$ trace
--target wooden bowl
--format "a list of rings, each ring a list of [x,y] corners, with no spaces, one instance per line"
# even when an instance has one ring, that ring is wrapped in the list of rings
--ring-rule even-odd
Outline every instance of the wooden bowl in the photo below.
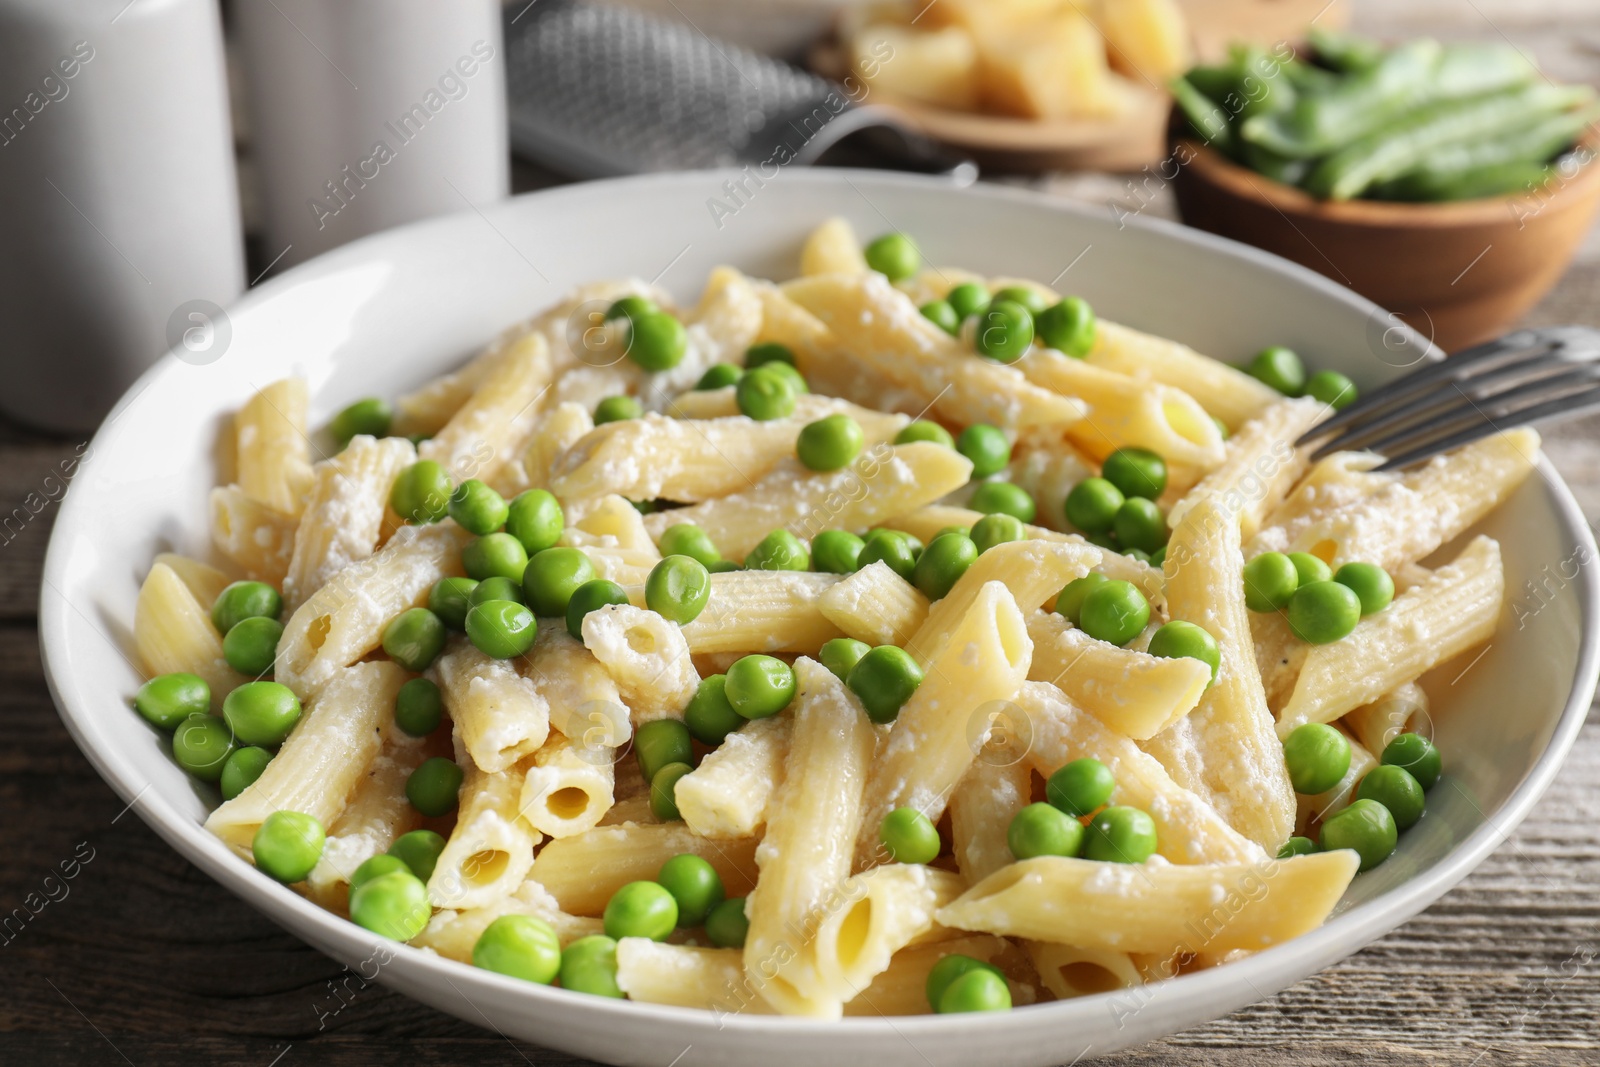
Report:
[[[1368,201],[1326,202],[1242,167],[1195,141],[1179,140],[1173,154],[1180,164],[1173,186],[1184,223],[1265,249],[1322,273],[1380,304],[1449,353],[1504,333],[1553,287],[1575,254],[1600,206],[1600,166],[1594,165],[1596,143],[1586,141],[1582,165],[1570,167],[1540,192],[1507,197],[1436,204],[1409,204]]]

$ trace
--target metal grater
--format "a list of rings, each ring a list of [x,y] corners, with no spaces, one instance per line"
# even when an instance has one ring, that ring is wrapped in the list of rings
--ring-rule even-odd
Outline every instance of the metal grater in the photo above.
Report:
[[[847,162],[947,173],[964,185],[977,177],[974,165],[947,154],[878,106],[854,106],[843,89],[781,61],[711,39],[693,28],[627,9],[573,0],[537,0],[529,6],[507,6],[505,37],[511,143],[518,154],[575,177],[592,178],[656,171],[786,163]]]

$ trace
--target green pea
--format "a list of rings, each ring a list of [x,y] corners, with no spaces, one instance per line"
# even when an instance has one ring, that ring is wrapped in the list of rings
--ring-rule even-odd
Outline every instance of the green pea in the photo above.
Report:
[[[1294,397],[1303,394],[1306,384],[1306,373],[1300,357],[1291,349],[1281,346],[1271,346],[1258,353],[1246,367],[1246,372],[1284,395]]]
[[[912,864],[930,864],[940,853],[942,845],[937,829],[925,814],[913,807],[901,807],[889,812],[881,821],[879,831],[880,842],[892,862]]]
[[[568,547],[551,547],[532,555],[521,577],[527,605],[539,617],[565,618],[569,601],[578,587],[597,577],[593,564],[581,550]]]
[[[442,835],[430,830],[420,829],[403,834],[388,848],[388,854],[402,860],[415,876],[425,882],[431,878],[446,842]]]
[[[629,603],[627,592],[617,583],[604,579],[594,579],[577,588],[569,600],[566,615],[566,628],[575,639],[583,640],[582,627],[584,621],[590,613],[612,605],[625,605]]]
[[[224,800],[232,800],[241,794],[260,777],[272,759],[272,754],[265,749],[253,746],[234,749],[225,762],[219,780],[219,788]]]
[[[1147,449],[1125,446],[1114,451],[1102,463],[1102,476],[1118,488],[1126,497],[1153,500],[1159,497],[1166,488],[1168,474],[1166,462],[1156,453]]]
[[[426,887],[417,877],[402,871],[392,871],[367,881],[350,892],[349,908],[351,920],[371,932],[399,941],[409,941],[424,929],[432,915]]]
[[[714,867],[701,856],[690,853],[673,856],[662,866],[656,881],[671,894],[677,904],[679,925],[685,927],[698,927],[703,925],[714,908],[726,899],[724,884]]]
[[[685,710],[684,722],[693,737],[709,746],[720,745],[727,735],[739,729],[747,720],[734,711],[725,694],[726,676],[722,673],[703,678]]]
[[[492,601],[503,600],[520,604],[524,603],[524,590],[520,583],[504,577],[492,577],[476,584],[468,598],[468,612],[475,606]],[[463,630],[466,622],[463,618]]]
[[[1148,564],[1149,564],[1153,558],[1150,553],[1138,548],[1128,548],[1121,553],[1129,558]]]
[[[500,494],[479,479],[470,479],[457,486],[451,495],[448,506],[449,516],[467,531],[480,536],[491,534],[505,524],[509,513],[509,505]]]
[[[679,555],[689,557],[708,569],[723,558],[704,530],[692,524],[680,523],[667,528],[661,536],[658,547],[663,556]]]
[[[1393,601],[1395,590],[1392,578],[1384,569],[1374,564],[1357,562],[1342,565],[1333,577],[1334,581],[1352,590],[1357,595],[1363,616],[1383,610]]]
[[[293,811],[273,811],[263,821],[252,839],[252,852],[257,868],[277,880],[286,884],[302,881],[312,870],[320,858],[325,844],[325,830],[321,823],[310,815]]]
[[[1044,312],[1050,305],[1047,297],[1034,288],[1023,285],[1013,285],[1001,288],[993,294],[992,301],[1007,301],[1021,305],[1033,316]]]
[[[913,582],[920,591],[932,601],[943,598],[977,558],[978,550],[972,539],[964,533],[950,533],[936,537],[918,559],[913,569]]]
[[[1290,732],[1283,742],[1284,757],[1293,788],[1302,795],[1317,795],[1334,788],[1349,770],[1352,751],[1348,739],[1337,729],[1327,724],[1307,723]]]
[[[653,816],[662,823],[679,821],[682,817],[676,801],[675,791],[678,780],[692,772],[693,768],[689,763],[675,762],[666,765],[650,780],[649,805]]]
[[[646,881],[634,881],[619,888],[606,905],[603,915],[603,927],[607,936],[619,940],[625,937],[644,937],[660,942],[671,934],[678,921],[678,906],[670,892],[656,882]]]
[[[1359,871],[1366,871],[1380,864],[1392,854],[1397,843],[1398,831],[1393,815],[1383,804],[1371,799],[1359,799],[1324,820],[1320,832],[1319,843],[1321,850],[1352,849],[1360,856]]]
[[[1087,533],[1104,533],[1110,530],[1116,515],[1125,501],[1125,496],[1114,484],[1102,477],[1091,477],[1081,481],[1068,493],[1064,508],[1066,518],[1075,527]]]
[[[1114,776],[1108,767],[1096,758],[1084,757],[1069,762],[1052,773],[1046,783],[1046,798],[1049,803],[1067,815],[1076,817],[1089,815],[1109,803],[1115,786]]]
[[[348,888],[352,891],[373,879],[396,871],[409,874],[410,870],[403,860],[395,856],[387,854],[376,854],[363,861],[349,877]]]
[[[920,251],[914,242],[902,233],[895,232],[880,236],[867,245],[864,251],[866,262],[871,269],[884,275],[892,282],[902,281],[915,275],[920,268],[922,260]]]
[[[461,767],[452,760],[436,756],[425,761],[409,775],[405,788],[406,795],[413,807],[425,816],[434,817],[445,815],[457,808],[458,794],[464,775]]]
[[[962,322],[973,316],[981,314],[989,305],[991,301],[990,295],[984,286],[975,282],[967,282],[956,286],[946,295],[945,300]]]
[[[850,671],[871,648],[867,643],[846,637],[830,639],[820,648],[819,661],[843,683],[847,678]]]
[[[745,897],[730,898],[713,908],[705,924],[706,936],[714,946],[724,948],[743,948],[749,925],[745,910]]]
[[[899,431],[892,442],[896,445],[927,441],[955,449],[955,440],[945,428],[937,423],[919,419],[908,424]]]
[[[686,626],[700,615],[708,603],[711,590],[710,576],[705,566],[687,555],[667,555],[650,571],[645,584],[645,605],[670,621]]]
[[[186,771],[202,781],[217,783],[234,748],[233,737],[226,723],[208,714],[195,714],[186,718],[175,728],[172,739],[172,750],[175,761]]]
[[[1079,297],[1068,297],[1038,313],[1036,317],[1036,325],[1041,338],[1047,346],[1075,358],[1085,358],[1093,348],[1096,336],[1096,320],[1091,306]]]
[[[224,588],[212,605],[211,618],[219,633],[224,635],[244,619],[254,617],[279,618],[282,610],[282,600],[278,591],[266,583],[253,581],[242,581],[232,583]]]
[[[903,579],[912,580],[915,565],[919,555],[915,540],[903,532],[884,528],[870,530],[863,540],[863,546],[858,558],[858,568],[864,568],[881,560]]]
[[[872,722],[883,724],[895,721],[904,703],[909,700],[923,680],[923,670],[909,654],[897,646],[884,645],[875,647],[865,654],[850,671],[846,679],[846,686],[858,697]]]
[[[1083,855],[1090,860],[1106,862],[1142,863],[1155,853],[1158,844],[1155,823],[1146,812],[1132,807],[1114,805],[1105,808],[1097,814],[1089,826]]]
[[[575,992],[621,999],[626,998],[617,983],[616,941],[604,935],[591,935],[571,942],[562,952],[560,964],[559,977],[562,988]]]
[[[997,298],[978,319],[974,342],[980,354],[1001,363],[1013,363],[1028,351],[1034,340],[1034,325],[1032,316],[1026,307],[1016,302]]]
[[[609,322],[620,318],[625,319],[631,324],[633,320],[659,312],[659,307],[653,300],[640,295],[630,294],[615,301],[611,304],[604,316],[604,321]]]
[[[744,560],[744,568],[748,570],[783,570],[802,571],[809,570],[811,565],[810,557],[804,545],[793,533],[783,529],[776,529],[771,532],[751,550]]]
[[[1027,540],[1027,536],[1023,521],[1013,515],[1000,512],[988,514],[973,524],[970,535],[979,555],[998,544]]]
[[[1003,980],[1003,974],[992,965],[969,956],[952,953],[941,958],[931,969],[925,982],[925,993],[931,1009],[937,1013],[942,1010],[939,1006],[944,994],[957,979],[972,971],[987,970]]]
[[[741,564],[732,560],[724,559],[719,559],[707,565],[708,572],[712,574],[727,573],[737,571],[744,569]]]
[[[1332,580],[1333,574],[1331,567],[1317,556],[1302,551],[1287,555],[1296,570],[1298,586],[1303,586],[1315,582]]]
[[[1147,552],[1154,552],[1165,545],[1169,536],[1169,531],[1164,514],[1154,501],[1137,497],[1128,497],[1118,510],[1113,521],[1113,531],[1119,543],[1127,548],[1134,548]]]
[[[603,398],[597,405],[593,413],[593,422],[597,426],[615,422],[637,419],[643,416],[643,407],[636,398],[626,395],[614,395]]]
[[[427,678],[414,678],[402,685],[397,695],[395,711],[395,720],[398,727],[413,738],[429,735],[441,725],[443,714],[442,696],[437,685]]]
[[[1243,566],[1246,606],[1255,612],[1271,612],[1286,608],[1299,586],[1298,570],[1287,555],[1277,552],[1267,552],[1256,556]]]
[[[1380,758],[1382,765],[1400,767],[1408,771],[1425,791],[1431,789],[1438,780],[1442,770],[1442,762],[1439,752],[1430,740],[1417,733],[1403,733],[1398,735],[1385,746]]]
[[[1344,374],[1331,370],[1322,370],[1311,375],[1306,381],[1304,387],[1304,394],[1332,407],[1336,411],[1344,409],[1357,400],[1359,393],[1353,382]]]
[[[764,365],[761,369],[765,371],[776,375],[788,382],[796,397],[810,393],[809,386],[805,378],[795,366],[782,362],[773,362]]]
[[[1405,769],[1392,765],[1379,765],[1364,776],[1357,790],[1358,798],[1376,801],[1388,809],[1399,831],[1409,829],[1421,818],[1424,810],[1424,791],[1416,779]]]
[[[421,460],[405,468],[397,477],[391,489],[389,502],[392,509],[405,521],[420,524],[427,524],[440,521],[447,517],[452,488],[450,476],[440,464],[431,460]]]
[[[330,430],[342,449],[357,435],[368,435],[378,439],[389,434],[393,415],[392,408],[388,402],[379,398],[365,398],[349,405],[336,414],[330,424]]]
[[[287,686],[272,681],[254,681],[243,684],[231,691],[224,700],[223,716],[235,739],[245,744],[275,747],[285,740],[301,716],[302,708],[299,700]]]
[[[745,369],[752,369],[775,363],[783,363],[793,366],[797,365],[796,357],[790,347],[778,342],[765,342],[750,346],[745,353]]]
[[[655,311],[630,318],[631,327],[626,353],[631,360],[646,371],[657,372],[669,370],[679,365],[687,352],[688,340],[686,329],[678,319],[662,311]]]
[[[938,1011],[945,1014],[996,1011],[1010,1011],[1012,1004],[1008,983],[997,973],[983,969],[976,969],[967,972],[954,980],[945,991],[938,1004]]]
[[[863,539],[846,530],[828,530],[816,535],[811,544],[812,568],[819,573],[850,574],[859,569],[859,560],[864,547]]]
[[[733,663],[726,672],[725,696],[735,712],[745,719],[766,718],[777,714],[786,708],[794,696],[797,685],[794,673],[788,664],[770,655],[746,655]]]
[[[1018,861],[1040,856],[1076,857],[1082,848],[1084,832],[1081,822],[1048,803],[1033,803],[1024,807],[1013,816],[1007,828],[1007,841],[1010,851]]]
[[[190,715],[207,713],[210,706],[210,691],[206,681],[191,673],[177,672],[157,676],[144,683],[137,692],[134,699],[135,706],[142,717],[158,728],[169,731],[174,730]]]
[[[658,719],[640,725],[634,736],[634,751],[642,776],[646,782],[652,781],[662,768],[673,763],[693,764],[694,760],[690,729],[685,722],[674,719]]]
[[[1113,533],[1107,532],[1105,533],[1089,533],[1084,535],[1084,539],[1089,543],[1108,551],[1121,553],[1121,549]]]
[[[473,948],[472,961],[475,967],[548,986],[560,972],[562,949],[555,930],[548,922],[535,916],[520,914],[507,914],[496,918],[483,930]]]
[[[1154,553],[1149,554],[1148,564],[1160,570],[1164,565],[1168,549],[1168,545],[1164,545]]]
[[[736,384],[744,372],[739,366],[723,362],[719,362],[708,368],[698,381],[695,387],[696,391],[712,391]]]
[[[545,489],[530,489],[520,494],[511,501],[505,525],[506,532],[517,538],[522,544],[530,559],[536,554],[554,546],[559,539],[564,527],[564,516],[558,500]]]
[[[1351,632],[1360,620],[1361,604],[1356,594],[1346,586],[1332,581],[1317,581],[1300,587],[1292,597],[1288,609],[1287,616],[1291,629],[1300,639],[1313,644],[1325,644],[1340,640]]]
[[[825,472],[841,469],[855,460],[864,446],[864,434],[859,424],[847,414],[833,414],[807,424],[800,432],[797,439],[797,454],[802,464],[814,471]]]
[[[1112,580],[1100,572],[1091,572],[1083,577],[1068,583],[1058,595],[1054,607],[1056,612],[1081,628],[1081,616],[1083,601],[1090,592]]]
[[[1081,603],[1078,626],[1090,637],[1119,646],[1125,646],[1145,628],[1150,618],[1150,606],[1143,594],[1129,582],[1118,580],[1109,580],[1088,591]]]
[[[939,300],[927,303],[921,306],[920,313],[927,319],[952,336],[959,335],[962,319],[951,305],[945,301]]]
[[[437,581],[430,591],[427,606],[450,630],[463,631],[465,627],[465,617],[471,605],[471,597],[480,584],[471,578],[449,577]]]
[[[1173,620],[1163,625],[1153,634],[1147,650],[1150,655],[1166,658],[1194,658],[1208,665],[1211,672],[1211,681],[1215,681],[1220,668],[1220,649],[1213,635],[1199,625],[1183,620]]]
[[[740,379],[735,388],[735,399],[741,413],[758,421],[768,421],[786,417],[793,413],[795,406],[795,390],[790,380],[772,369],[775,365],[770,365],[753,371],[747,371]]]
[[[1318,851],[1317,843],[1307,837],[1301,836],[1295,836],[1288,839],[1279,849],[1276,854],[1276,859],[1287,859],[1303,855],[1309,855]]]
[[[636,500],[627,502],[641,515],[651,515],[662,509],[658,501],[652,500]]]
[[[980,483],[969,502],[970,509],[986,514],[1003,514],[1012,516],[1024,523],[1032,522],[1036,513],[1035,503],[1031,495],[1021,487],[1013,483],[1004,481],[990,481]]]
[[[444,623],[427,608],[412,608],[393,619],[384,630],[382,644],[384,651],[396,662],[410,671],[420,672],[427,669],[443,650],[447,634]]]
[[[973,479],[981,479],[999,472],[1010,462],[1011,447],[1003,432],[995,427],[981,423],[970,426],[961,433],[956,444],[957,451],[972,461],[974,468],[972,474]]]

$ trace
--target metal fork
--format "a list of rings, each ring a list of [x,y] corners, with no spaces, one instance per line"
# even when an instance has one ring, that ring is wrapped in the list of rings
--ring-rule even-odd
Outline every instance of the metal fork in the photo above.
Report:
[[[1600,329],[1569,326],[1521,330],[1424,366],[1376,390],[1312,428],[1296,442],[1297,446],[1320,440],[1312,459],[1345,450],[1371,451],[1386,458],[1376,471],[1400,470],[1504,429],[1600,409]]]

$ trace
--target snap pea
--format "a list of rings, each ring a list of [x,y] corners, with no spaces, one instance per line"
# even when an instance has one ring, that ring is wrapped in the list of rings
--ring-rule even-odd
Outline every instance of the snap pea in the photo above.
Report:
[[[1168,87],[1175,101],[1192,128],[1207,144],[1229,154],[1234,151],[1235,134],[1221,105],[1195,87],[1185,76],[1170,80]]]
[[[1318,164],[1307,180],[1307,189],[1315,195],[1338,200],[1354,198],[1378,182],[1396,177],[1418,166],[1437,148],[1466,140],[1494,136],[1538,121],[1588,99],[1593,91],[1585,87],[1561,87],[1540,83],[1509,92],[1461,100],[1446,98],[1416,109],[1396,122],[1351,141]]]
[[[1492,173],[1496,168],[1516,164],[1543,164],[1575,142],[1583,130],[1600,119],[1600,104],[1558,113],[1532,124],[1489,138],[1478,138],[1442,147],[1417,167],[1389,183],[1384,192],[1402,199],[1425,200],[1466,198],[1450,192],[1454,182],[1469,178],[1479,172]]]
[[[1550,167],[1542,163],[1524,162],[1509,162],[1463,171],[1443,172],[1430,167],[1412,172],[1381,186],[1381,197],[1385,199],[1422,202],[1447,202],[1507,196],[1518,192],[1542,187],[1551,177]]]
[[[1319,60],[1336,70],[1349,72],[1368,69],[1377,63],[1383,55],[1383,48],[1378,42],[1349,33],[1326,30],[1312,25],[1308,32],[1308,38]]]

